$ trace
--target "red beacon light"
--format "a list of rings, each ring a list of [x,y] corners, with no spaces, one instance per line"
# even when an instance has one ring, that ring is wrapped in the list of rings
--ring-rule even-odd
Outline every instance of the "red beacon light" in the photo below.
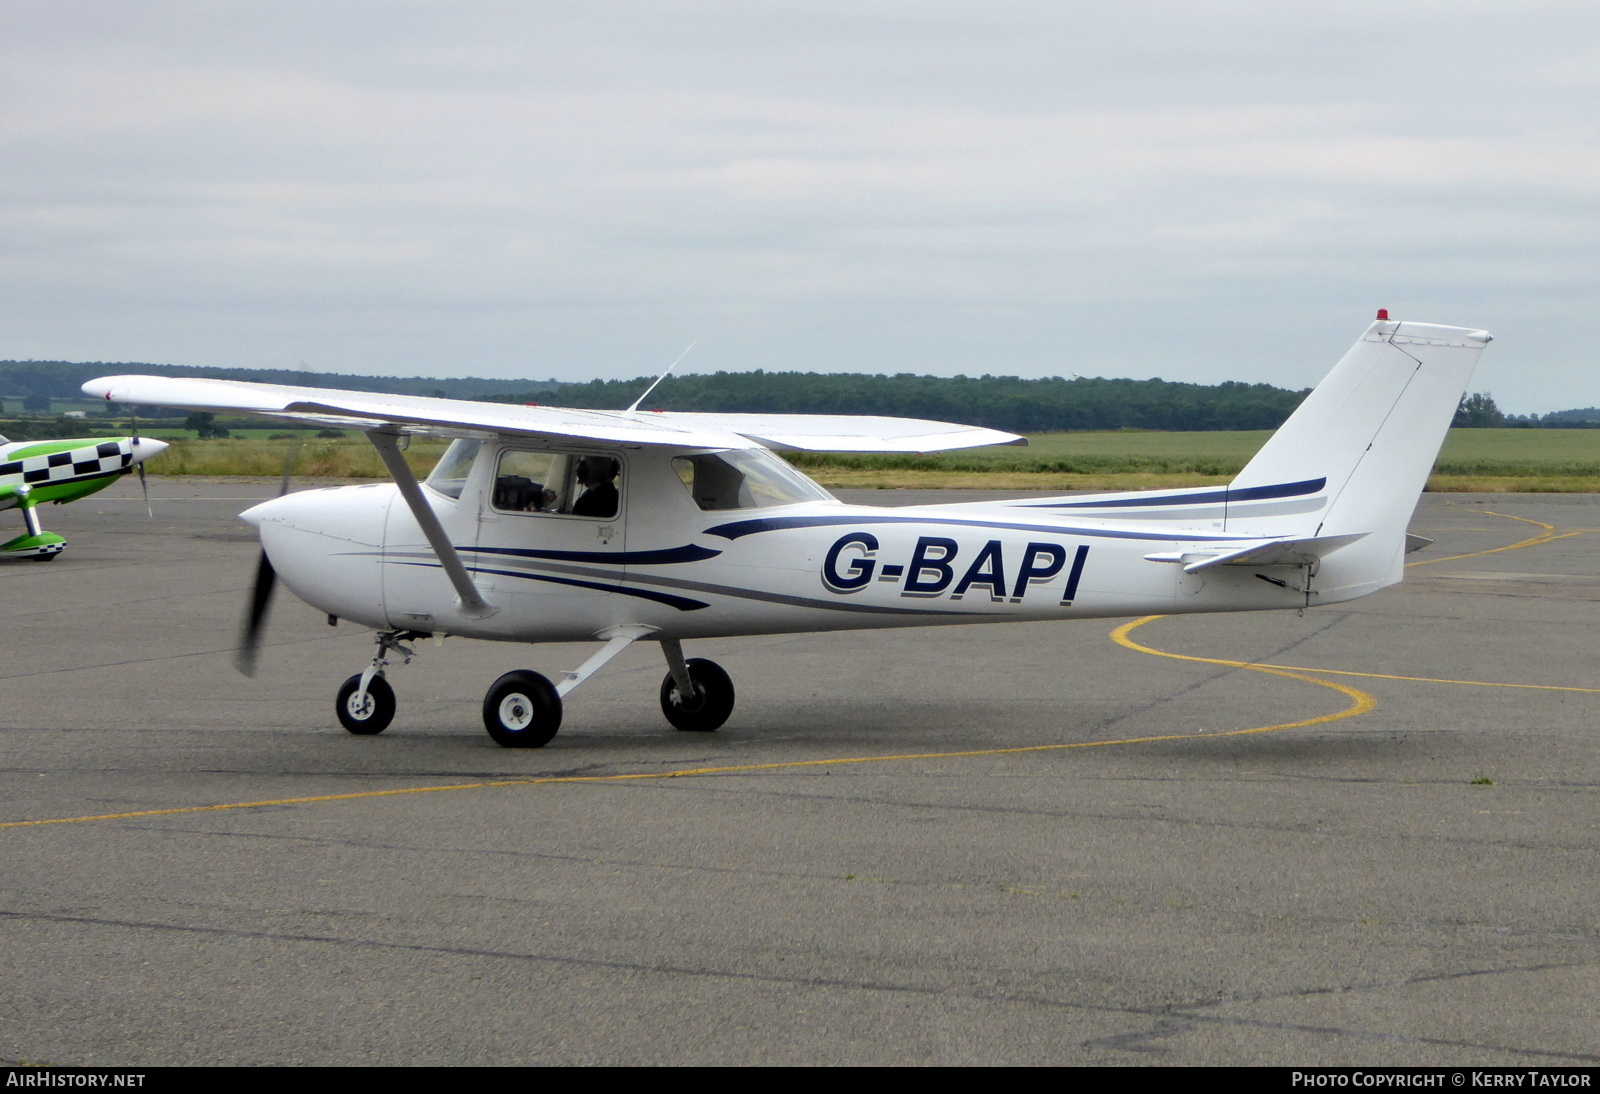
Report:
[[[1387,321],[1389,318],[1388,308],[1379,308],[1377,311],[1376,319],[1380,321]]]

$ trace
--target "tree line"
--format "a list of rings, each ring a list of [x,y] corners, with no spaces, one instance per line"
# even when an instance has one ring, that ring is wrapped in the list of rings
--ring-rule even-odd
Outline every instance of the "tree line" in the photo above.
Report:
[[[121,374],[194,377],[286,385],[463,399],[476,399],[515,392],[552,390],[562,385],[554,380],[467,378],[436,378],[356,375],[277,369],[196,367],[127,362],[122,363],[0,360],[0,397],[19,400],[82,400],[81,384],[96,377]]]
[[[1309,392],[1231,381],[1210,385],[1168,381],[1087,377],[1026,379],[1014,376],[940,377],[910,374],[755,372],[671,375],[650,392],[645,409],[737,413],[873,414],[952,421],[1021,433],[1133,429],[1168,431],[1264,430],[1279,426]],[[0,397],[23,400],[28,410],[48,415],[52,400],[82,401],[80,384],[96,376],[120,373],[175,375],[514,403],[541,403],[587,409],[624,409],[649,387],[653,377],[566,384],[557,381],[379,377],[258,369],[193,368],[135,363],[0,361]],[[1600,426],[1600,409],[1575,410],[1523,417],[1504,415],[1487,392],[1464,397],[1453,424],[1457,427],[1590,428]],[[92,435],[105,430],[76,419],[59,419],[59,436]],[[5,423],[16,437],[31,436],[44,422]],[[189,417],[186,411],[139,410],[149,418]],[[110,405],[98,409],[103,415],[125,413],[124,408]],[[197,431],[214,436],[232,422]]]
[[[944,377],[913,375],[824,374],[756,371],[745,373],[720,372],[669,377],[651,392],[643,409],[736,413],[873,414],[952,421],[1022,433],[1057,431],[1135,429],[1186,431],[1271,429],[1282,423],[1308,392],[1231,381],[1211,386],[1151,379],[1060,378],[1026,379],[1014,376]],[[578,409],[620,409],[628,406],[651,384],[652,376],[626,380],[597,380],[584,384],[566,384],[544,400]],[[507,403],[540,401],[535,392],[496,399]]]

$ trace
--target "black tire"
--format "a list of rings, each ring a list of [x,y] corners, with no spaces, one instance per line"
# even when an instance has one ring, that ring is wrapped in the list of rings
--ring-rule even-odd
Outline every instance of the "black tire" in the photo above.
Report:
[[[53,561],[61,552],[57,551],[46,554],[39,554],[31,556],[31,561],[44,562]]]
[[[705,659],[689,659],[685,665],[697,694],[688,701],[682,696],[671,673],[667,674],[661,686],[660,699],[662,710],[668,721],[676,728],[683,731],[714,731],[724,724],[733,710],[735,698],[734,687],[728,674],[716,663]]]
[[[360,685],[361,675],[357,674],[346,680],[338,690],[336,701],[336,714],[342,726],[353,735],[375,735],[384,731],[392,721],[396,710],[396,699],[392,688],[382,676],[374,676],[368,685],[365,704],[358,708],[353,706],[352,701]]]
[[[539,748],[547,744],[558,732],[562,718],[562,701],[550,681],[538,673],[520,670],[507,673],[499,678],[489,690],[483,704],[483,720],[488,733],[497,744],[508,748]]]

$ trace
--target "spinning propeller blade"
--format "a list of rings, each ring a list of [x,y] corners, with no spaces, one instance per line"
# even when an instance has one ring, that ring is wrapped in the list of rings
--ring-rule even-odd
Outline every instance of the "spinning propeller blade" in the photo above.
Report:
[[[235,659],[236,668],[246,676],[254,676],[257,650],[270,607],[271,598],[276,582],[276,574],[264,549],[259,556],[256,576],[241,633],[240,642]]]
[[[264,547],[259,556],[256,575],[241,632],[240,640],[235,659],[236,669],[246,676],[254,676],[257,653],[269,610],[277,576]],[[279,497],[287,493],[299,447],[298,437],[289,447],[280,485]]]
[[[153,520],[153,510],[151,505],[145,468],[141,461],[136,464],[149,519]],[[131,448],[136,455],[140,440],[136,413],[130,412],[132,433],[131,442]]]

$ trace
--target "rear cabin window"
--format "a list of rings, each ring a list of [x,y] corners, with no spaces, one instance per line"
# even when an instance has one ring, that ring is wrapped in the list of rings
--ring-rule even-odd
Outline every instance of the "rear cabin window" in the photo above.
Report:
[[[834,500],[828,493],[772,453],[762,450],[728,450],[677,457],[672,460],[674,469],[699,508],[705,511],[760,508],[804,502]]]

